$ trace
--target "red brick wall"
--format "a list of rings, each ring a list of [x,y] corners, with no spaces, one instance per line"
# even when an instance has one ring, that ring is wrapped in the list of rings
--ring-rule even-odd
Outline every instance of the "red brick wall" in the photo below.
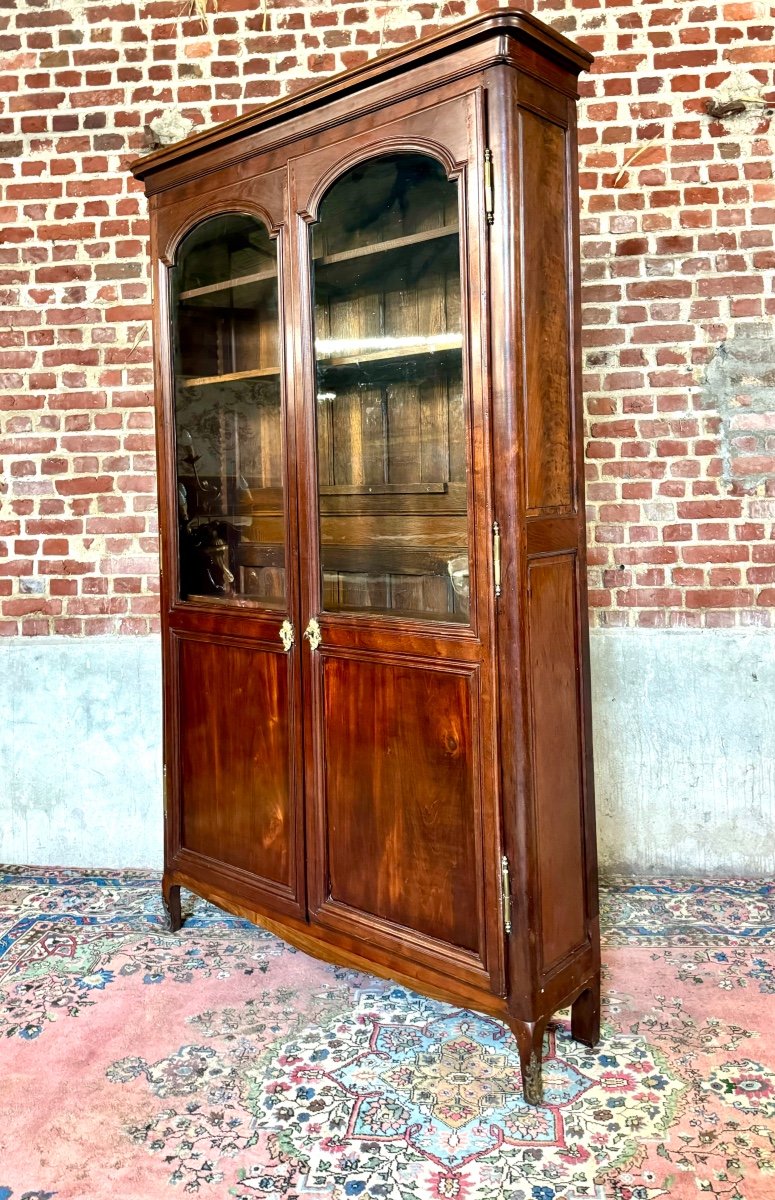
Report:
[[[0,323],[0,635],[144,633],[156,627],[158,587],[145,204],[125,166],[144,146],[147,122],[173,104],[198,125],[226,119],[251,106],[492,4],[470,0],[387,3],[316,0],[219,0],[202,22],[179,0],[100,2],[93,0],[3,0],[0,10],[0,184],[0,291],[5,312]],[[775,597],[775,346],[772,339],[775,197],[771,111],[774,23],[767,3],[538,0],[532,11],[598,55],[593,74],[584,79],[580,117],[586,392],[589,416],[590,583],[593,623],[608,625],[771,625]],[[708,102],[743,98],[746,110],[717,120],[707,115]]]

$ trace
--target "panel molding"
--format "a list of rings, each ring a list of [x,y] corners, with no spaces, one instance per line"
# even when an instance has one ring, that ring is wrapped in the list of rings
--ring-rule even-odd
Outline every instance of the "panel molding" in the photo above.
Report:
[[[172,758],[173,770],[167,781],[171,799],[167,815],[175,830],[173,862],[203,862],[224,878],[252,880],[262,889],[288,898],[303,890],[297,869],[298,811],[292,709],[294,689],[293,662],[279,643],[268,646],[239,637],[170,633],[170,647],[173,674],[171,690],[174,697],[170,736],[177,751]],[[246,721],[247,708],[267,711],[273,696],[275,713],[265,722]],[[196,693],[194,684],[201,684],[201,694]]]
[[[575,513],[577,489],[574,448],[575,421],[572,408],[573,350],[573,323],[568,292],[571,274],[568,234],[567,173],[568,126],[520,104],[517,114],[517,134],[521,204],[521,288],[523,353],[522,373],[525,515]],[[545,127],[529,135],[528,123]]]
[[[577,551],[573,550],[538,557],[528,562],[527,635],[530,703],[531,789],[536,846],[540,957],[543,976],[552,974],[588,941],[586,912],[582,739],[580,735],[580,666],[577,609]]]
[[[468,731],[458,730],[455,749],[464,751],[467,759],[469,817],[459,825],[463,838],[473,837],[467,882],[455,881],[467,890],[467,904],[474,904],[477,947],[467,948],[420,931],[402,922],[397,909],[394,918],[359,907],[332,892],[337,885],[331,858],[332,849],[329,837],[324,837],[321,849],[326,886],[319,906],[314,909],[313,920],[375,941],[410,959],[429,964],[441,957],[474,984],[487,974],[487,937],[484,896],[484,798],[480,744],[481,667],[476,663],[454,663],[395,656],[352,654],[321,654],[318,667],[322,726],[319,752],[320,786],[320,835],[334,827],[337,844],[343,839],[341,801],[337,805],[337,812],[332,812],[331,787],[332,758],[330,705],[331,669],[341,677],[336,682],[343,686],[353,671],[367,671],[372,680],[367,695],[376,695],[387,686],[374,684],[374,673],[392,674],[395,687],[412,680],[424,688],[423,677],[444,677],[454,689],[455,679],[463,684],[466,710],[463,719]],[[417,741],[403,768],[418,778],[425,758],[423,781],[417,784],[419,798],[433,792],[431,759],[438,751],[438,743]],[[393,733],[376,728],[374,737],[386,739],[381,764],[378,739],[370,762],[377,761],[381,771],[396,769],[389,742],[403,721],[403,710],[390,715],[397,728]],[[450,841],[435,839],[425,843],[426,866],[415,868],[426,873],[434,870],[434,854],[442,852]],[[349,787],[355,786],[354,765],[348,761],[343,742],[336,763],[350,775]],[[361,695],[358,705],[358,719],[367,724],[373,718]],[[389,811],[385,806],[377,820],[390,825]],[[391,788],[381,773],[378,784],[383,790]],[[407,838],[407,851],[414,852],[418,845]],[[450,886],[447,900],[451,906],[456,902]],[[341,794],[344,785],[341,779],[333,794]],[[450,794],[444,793],[444,806],[451,804]],[[356,841],[366,836],[362,823]],[[373,872],[367,888],[376,888]],[[352,854],[348,858],[348,876],[351,872]],[[442,737],[441,725],[436,725],[438,737]],[[433,725],[433,713],[425,718]]]

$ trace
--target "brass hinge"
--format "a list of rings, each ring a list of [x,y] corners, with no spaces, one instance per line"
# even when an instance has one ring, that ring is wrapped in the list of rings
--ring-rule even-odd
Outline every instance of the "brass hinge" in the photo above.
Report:
[[[499,523],[495,520],[492,526],[493,548],[493,571],[494,593],[497,598],[501,595],[501,537]]]
[[[488,147],[484,152],[483,172],[484,178],[485,212],[487,223],[492,226],[494,220],[494,203],[493,180],[493,159],[491,150]]]
[[[509,865],[507,857],[503,855],[501,861],[501,880],[503,915],[504,929],[506,934],[510,934],[512,930],[511,911],[512,904]]]
[[[167,775],[167,767],[165,763],[163,767],[163,811],[165,822],[168,815],[168,798]]]

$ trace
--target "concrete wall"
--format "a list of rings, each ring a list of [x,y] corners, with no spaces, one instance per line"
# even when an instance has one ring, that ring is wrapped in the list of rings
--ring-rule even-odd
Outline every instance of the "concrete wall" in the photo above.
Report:
[[[160,643],[157,638],[101,637],[82,639],[44,637],[0,642],[0,861],[31,864],[116,867],[159,866],[162,860]]]
[[[775,873],[775,708],[768,701],[775,693],[775,636],[765,631],[595,630],[591,634],[599,841],[603,870],[662,875],[764,876]],[[162,852],[160,651],[157,638],[12,639],[0,644],[0,862],[113,867],[160,865]]]
[[[775,638],[766,632],[734,630],[700,631],[595,630],[591,634],[595,762],[600,858],[606,870],[673,875],[765,876],[775,873]]]

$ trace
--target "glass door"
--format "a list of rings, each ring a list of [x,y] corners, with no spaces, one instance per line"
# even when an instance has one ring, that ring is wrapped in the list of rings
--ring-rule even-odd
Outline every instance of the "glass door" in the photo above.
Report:
[[[418,154],[395,154],[370,160],[348,171],[326,195],[311,234],[315,322],[318,495],[323,608],[329,612],[348,611],[469,623],[469,588],[467,498],[467,434],[464,398],[458,188],[438,161]]]
[[[283,452],[278,294],[277,246],[265,226],[250,215],[228,214],[205,221],[184,240],[173,274],[173,331],[175,386],[174,410],[178,509],[179,599],[229,601],[282,609],[285,603],[283,491]]]
[[[169,735],[177,745],[172,851],[178,867],[195,862],[196,875],[299,915],[304,883],[298,862],[300,807],[295,801],[298,773],[296,720],[300,699],[286,560],[288,544],[286,439],[282,345],[282,296],[278,238],[257,215],[229,211],[196,223],[180,244],[169,276],[173,390],[167,458],[175,465],[168,500],[168,535],[174,530],[177,563],[168,598],[171,657],[168,672],[175,692]]]
[[[444,121],[425,113],[373,132],[367,149],[357,136],[298,160],[291,175],[306,260],[303,274],[313,361],[308,375],[303,556],[308,568],[303,584],[306,779],[309,841],[315,847],[308,887],[314,920],[349,936],[364,938],[390,956],[451,970],[473,984],[501,987],[500,953],[485,903],[485,889],[498,886],[491,871],[495,796],[491,740],[493,680],[486,585],[488,554],[480,536],[487,509],[483,466],[483,363],[470,347],[480,345],[478,297],[468,279],[480,277],[481,218],[467,198],[476,162],[476,125],[466,97],[448,104]],[[440,130],[453,132],[435,155],[415,147],[439,139]]]

